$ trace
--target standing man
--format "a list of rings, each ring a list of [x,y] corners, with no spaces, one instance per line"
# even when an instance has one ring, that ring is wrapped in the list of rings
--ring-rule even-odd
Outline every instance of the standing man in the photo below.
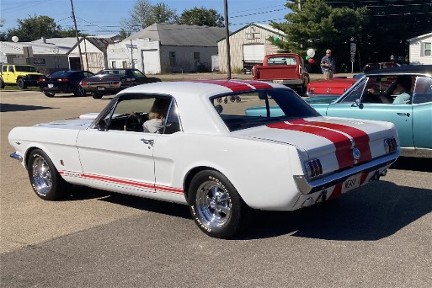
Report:
[[[323,73],[326,80],[332,79],[335,69],[335,64],[334,60],[331,55],[331,50],[329,49],[326,50],[326,55],[322,58],[321,63],[320,65]]]

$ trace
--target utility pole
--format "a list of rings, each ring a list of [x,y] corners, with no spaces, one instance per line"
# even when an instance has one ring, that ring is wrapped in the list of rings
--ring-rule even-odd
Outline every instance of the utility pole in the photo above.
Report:
[[[74,27],[76,35],[77,42],[79,54],[80,60],[80,69],[83,70],[83,62],[81,50],[79,38],[77,26],[75,15],[74,11],[73,0],[70,0],[71,6],[72,16],[74,24]]]
[[[228,80],[231,79],[231,63],[230,51],[229,34],[229,30],[228,23],[229,25],[228,18],[228,7],[227,0],[224,0],[224,12],[225,24],[226,40],[226,44],[227,62],[227,78]]]

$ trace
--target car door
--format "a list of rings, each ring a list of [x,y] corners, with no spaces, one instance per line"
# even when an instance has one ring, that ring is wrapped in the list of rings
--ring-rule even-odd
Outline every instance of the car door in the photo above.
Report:
[[[371,76],[364,81],[363,85],[351,91],[352,95],[345,95],[345,97],[336,103],[330,104],[327,110],[327,116],[342,117],[387,121],[394,123],[398,131],[401,147],[414,147],[413,136],[413,108],[412,104],[400,104],[384,103],[379,98],[382,94],[391,93],[388,89],[393,89],[391,85],[395,77],[381,77],[379,80]],[[375,95],[370,90],[372,89],[379,90]],[[359,93],[360,89],[363,92]]]
[[[432,78],[428,76],[418,76],[413,97],[413,124],[414,146],[417,148],[421,148],[432,149],[432,129],[431,131],[432,123]]]
[[[153,156],[153,146],[160,134],[150,133],[146,133],[142,131],[142,122],[138,126],[132,130],[126,127],[127,123],[131,118],[132,111],[144,119],[150,111],[151,102],[150,99],[135,99],[131,96],[132,99],[123,99],[113,106],[100,121],[108,126],[97,125],[78,134],[77,144],[82,166],[82,175],[90,182],[92,186],[103,189],[132,194],[155,194],[155,166]]]
[[[16,83],[16,77],[14,80],[14,74],[15,76],[14,69],[13,65],[6,65],[2,67],[3,71],[2,72],[3,81],[6,83]]]

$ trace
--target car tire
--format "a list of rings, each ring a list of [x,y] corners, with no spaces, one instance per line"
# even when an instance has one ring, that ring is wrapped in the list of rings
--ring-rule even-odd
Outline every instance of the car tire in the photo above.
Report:
[[[78,85],[76,88],[76,90],[74,92],[74,96],[81,97],[86,96],[86,92],[84,88],[82,86]]]
[[[195,222],[202,231],[211,237],[222,238],[226,239],[231,238],[242,231],[246,228],[247,221],[250,208],[244,202],[231,182],[221,173],[213,170],[203,170],[194,176],[189,186],[188,201],[191,214]]]
[[[93,98],[96,99],[101,99],[103,96],[103,94],[97,92],[93,92],[92,95]]]
[[[2,79],[0,77],[0,89],[2,89],[6,86],[5,85]]]
[[[17,84],[18,88],[22,90],[27,88],[27,86],[25,82],[22,78],[21,78],[17,80]]]
[[[29,154],[27,169],[30,181],[33,189],[38,197],[42,199],[51,201],[63,199],[67,193],[69,185],[60,175],[50,159],[42,150],[36,149]]]
[[[55,93],[51,92],[44,92],[44,95],[48,97],[54,97],[55,95]]]

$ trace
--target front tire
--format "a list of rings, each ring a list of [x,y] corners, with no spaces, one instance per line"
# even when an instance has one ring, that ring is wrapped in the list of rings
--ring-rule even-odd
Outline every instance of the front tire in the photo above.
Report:
[[[30,153],[28,161],[28,173],[31,185],[37,196],[45,200],[59,200],[65,197],[67,191],[68,185],[60,175],[50,159],[42,150],[36,149]]]
[[[78,85],[76,88],[76,90],[74,92],[74,96],[81,97],[82,97],[86,96],[86,92],[85,90],[82,86]]]
[[[242,231],[245,227],[249,207],[243,201],[235,188],[227,178],[222,174],[216,171],[210,170],[204,170],[195,175],[190,184],[188,198],[189,207],[193,218],[200,229],[209,236],[219,238],[230,238]]]

